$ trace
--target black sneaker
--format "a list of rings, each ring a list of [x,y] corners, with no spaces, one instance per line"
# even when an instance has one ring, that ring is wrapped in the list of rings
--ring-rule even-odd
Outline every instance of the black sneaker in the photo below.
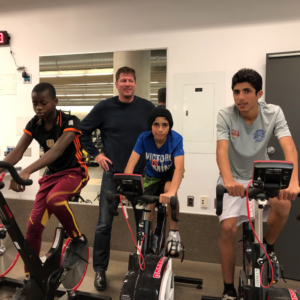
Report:
[[[25,288],[23,287],[21,288],[16,288],[16,290],[15,294],[14,294],[12,299],[15,300],[27,300],[27,297],[25,292]]]
[[[70,270],[74,268],[78,265],[80,261],[83,257],[87,249],[88,245],[88,241],[84,234],[81,237],[70,241],[69,245],[67,247],[62,260],[61,267],[65,269]]]

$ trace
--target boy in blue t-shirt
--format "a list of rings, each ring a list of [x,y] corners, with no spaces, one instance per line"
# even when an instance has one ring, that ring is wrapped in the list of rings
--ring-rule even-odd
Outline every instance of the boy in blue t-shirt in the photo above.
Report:
[[[143,132],[139,137],[135,145],[126,167],[124,173],[132,174],[135,166],[139,159],[141,154],[145,153],[147,162],[145,173],[144,181],[145,194],[152,195],[160,196],[160,203],[166,203],[169,216],[171,216],[170,207],[169,203],[172,196],[177,196],[177,191],[181,183],[184,171],[184,160],[183,139],[181,135],[171,129],[173,125],[173,120],[171,114],[168,109],[156,107],[150,114],[148,121],[150,131]],[[178,223],[173,221],[170,217],[170,230],[167,242],[167,250],[171,256],[178,256],[180,252],[183,248],[180,241],[180,237],[178,227]],[[149,206],[150,213],[148,217],[149,221],[153,221],[154,215],[155,204]],[[179,204],[176,211],[179,215]]]

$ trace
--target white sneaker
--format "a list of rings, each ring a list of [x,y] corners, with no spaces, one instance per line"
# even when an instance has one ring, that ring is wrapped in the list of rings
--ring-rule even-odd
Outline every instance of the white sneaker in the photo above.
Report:
[[[180,239],[179,231],[170,230],[169,233],[169,235],[167,239],[167,254],[172,257],[178,257],[180,254],[180,252],[184,251],[184,247]],[[183,261],[183,258],[182,259]]]
[[[222,300],[237,300],[237,297],[232,296],[228,296],[227,294],[223,295],[222,296]]]

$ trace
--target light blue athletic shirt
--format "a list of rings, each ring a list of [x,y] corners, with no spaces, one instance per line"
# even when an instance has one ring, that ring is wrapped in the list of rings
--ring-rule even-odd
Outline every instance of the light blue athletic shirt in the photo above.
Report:
[[[160,178],[164,177],[167,172],[175,168],[174,163],[174,157],[184,155],[183,144],[183,136],[172,130],[168,133],[166,142],[158,149],[155,143],[154,138],[152,131],[143,132],[139,137],[135,145],[133,150],[140,155],[144,153],[146,154],[147,163],[145,172],[147,176],[156,178]]]
[[[228,140],[229,142],[228,156],[232,174],[235,178],[250,180],[252,176],[253,161],[258,160],[268,160],[267,147],[270,139],[273,133],[278,139],[287,136],[291,136],[289,129],[282,110],[279,106],[262,102],[258,102],[259,114],[252,125],[247,124],[241,115],[237,107],[233,105],[220,110],[217,119],[217,140]]]

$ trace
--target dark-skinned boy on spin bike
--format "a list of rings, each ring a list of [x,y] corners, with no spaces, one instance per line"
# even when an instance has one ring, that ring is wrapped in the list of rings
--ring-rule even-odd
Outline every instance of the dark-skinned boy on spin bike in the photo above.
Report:
[[[235,242],[237,227],[242,223],[248,221],[245,195],[244,191],[252,177],[253,162],[257,160],[268,160],[267,147],[273,133],[278,139],[285,156],[285,160],[293,162],[294,168],[289,187],[280,191],[278,198],[269,198],[269,205],[264,209],[263,217],[267,224],[266,232],[264,238],[269,256],[272,261],[278,263],[273,246],[284,226],[288,218],[291,205],[291,200],[295,200],[300,191],[298,177],[298,154],[282,110],[279,106],[259,101],[263,94],[262,87],[262,76],[252,69],[241,69],[232,77],[232,90],[235,104],[220,110],[217,119],[217,161],[221,176],[219,180],[229,192],[223,197],[223,213],[219,218],[221,230],[221,235],[219,243],[221,256],[221,262],[224,285],[223,300],[237,300],[237,295],[234,285],[235,253]]]
[[[26,238],[33,249],[39,254],[41,249],[42,233],[51,215],[54,214],[63,226],[71,240],[60,267],[70,270],[79,264],[80,257],[76,254],[87,247],[87,238],[80,231],[73,213],[67,201],[75,194],[79,192],[87,183],[89,179],[87,168],[82,159],[80,136],[80,120],[75,116],[67,115],[56,109],[58,101],[54,87],[48,83],[40,83],[34,87],[32,94],[32,102],[34,111],[36,114],[27,124],[23,134],[14,150],[7,155],[4,160],[14,165],[20,161],[25,151],[34,139],[43,147],[45,154],[36,161],[21,171],[19,174],[22,179],[28,179],[31,174],[45,167],[48,167],[39,182],[40,188],[36,196],[32,211],[27,226]],[[9,188],[17,192],[23,192],[26,187],[18,185],[12,178]],[[22,289],[18,289],[13,299],[26,299]],[[25,272],[27,276],[29,275],[25,265]]]
[[[160,203],[168,204],[167,207],[168,213],[171,217],[170,199],[173,195],[177,197],[177,191],[181,183],[184,171],[184,160],[183,139],[181,135],[171,129],[173,125],[172,115],[167,109],[163,108],[157,107],[150,114],[148,121],[150,131],[143,132],[139,137],[135,145],[126,167],[124,173],[132,174],[135,166],[142,154],[146,155],[147,164],[145,171],[145,177],[143,177],[143,182],[145,190],[145,195],[160,196]],[[178,223],[173,221],[170,217],[170,231],[167,240],[167,251],[170,256],[177,257],[183,249],[180,239],[178,227]],[[155,203],[149,206],[148,220],[152,222],[154,218]],[[179,212],[179,204],[177,210],[177,215]]]

